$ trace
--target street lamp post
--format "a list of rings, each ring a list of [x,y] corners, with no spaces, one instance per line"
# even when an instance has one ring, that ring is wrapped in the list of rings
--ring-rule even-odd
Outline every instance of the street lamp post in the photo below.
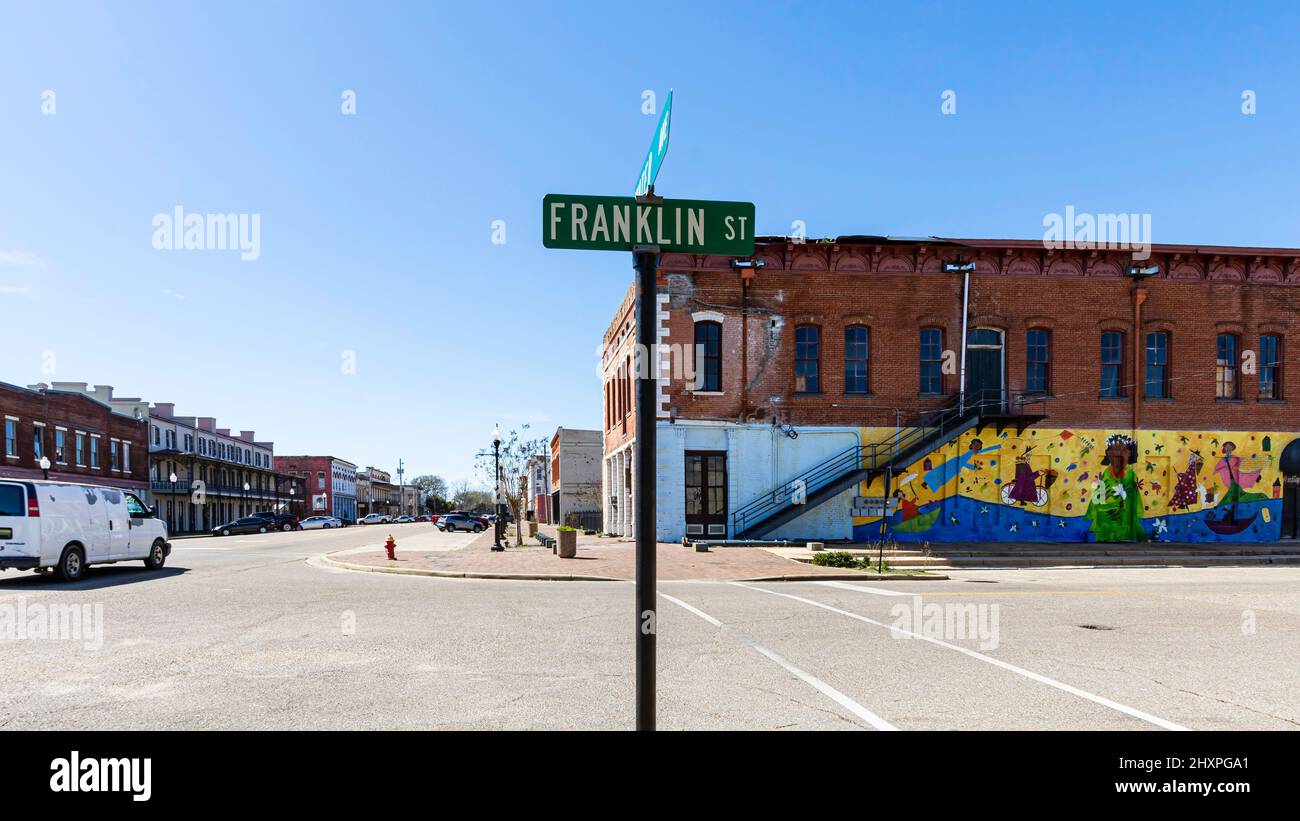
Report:
[[[501,543],[501,531],[502,523],[501,519],[502,509],[500,497],[500,474],[499,455],[501,440],[499,427],[494,426],[493,435],[494,471],[494,502],[496,516],[494,522],[494,543],[491,549],[495,551],[504,551],[505,547]]]
[[[178,478],[174,471],[169,474],[169,481],[171,485],[171,494],[174,498],[176,494],[176,485],[178,481]],[[174,522],[169,520],[168,523],[169,530],[174,529]],[[175,505],[174,504],[173,509],[174,511]]]
[[[51,463],[48,457],[43,455],[39,461],[39,466],[43,473],[43,478],[48,481],[49,477],[49,472],[51,465]]]
[[[242,515],[247,515],[247,496],[251,488],[249,482],[243,482],[241,501]]]

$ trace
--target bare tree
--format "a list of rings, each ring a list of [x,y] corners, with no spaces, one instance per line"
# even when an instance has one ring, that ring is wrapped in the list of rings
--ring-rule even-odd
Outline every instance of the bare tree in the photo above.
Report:
[[[508,506],[516,525],[517,545],[522,545],[522,520],[526,509],[525,490],[525,481],[528,461],[532,456],[549,456],[549,443],[545,438],[525,439],[529,426],[525,424],[518,430],[513,430],[502,439],[499,451],[499,476],[495,477],[495,481],[503,500]],[[494,454],[490,451],[478,453],[476,465],[490,486],[494,485]]]

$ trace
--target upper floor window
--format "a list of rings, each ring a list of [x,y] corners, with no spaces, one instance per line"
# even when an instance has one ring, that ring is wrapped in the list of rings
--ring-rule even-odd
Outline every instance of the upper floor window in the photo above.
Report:
[[[17,420],[6,418],[4,422],[5,450],[5,455],[9,457],[18,457],[17,429]]]
[[[45,426],[36,422],[33,426],[34,459],[38,461],[44,456],[44,440]]]
[[[60,464],[66,464],[67,460],[66,451],[66,430],[56,428],[55,435],[55,461]]]
[[[120,468],[119,457],[119,440],[110,440],[110,469],[117,472]]]
[[[1282,399],[1281,382],[1282,345],[1280,335],[1261,335],[1260,340],[1259,363],[1259,397],[1263,399]]]
[[[1169,398],[1168,362],[1169,334],[1164,332],[1151,332],[1146,335],[1145,364],[1145,396],[1149,398]]]
[[[696,390],[703,391],[721,391],[721,324],[713,321],[702,321],[694,323],[695,346],[697,361]]]
[[[90,467],[94,469],[100,468],[99,443],[99,437],[92,434],[90,437]]]
[[[819,393],[821,389],[819,376],[820,354],[820,327],[810,325],[797,327],[795,334],[795,393]]]
[[[317,477],[318,489],[325,490],[325,475],[323,471],[319,471],[321,472],[317,472]]]
[[[1237,373],[1238,347],[1238,337],[1233,334],[1219,334],[1217,338],[1216,377],[1216,399],[1235,399],[1239,398]]]
[[[1122,382],[1124,362],[1124,333],[1116,331],[1109,331],[1101,333],[1101,363],[1100,396],[1104,398],[1115,398],[1124,396]]]
[[[86,466],[85,455],[85,433],[77,432],[74,437],[75,441],[75,464],[79,466]]]
[[[935,327],[927,327],[920,330],[920,381],[919,390],[921,394],[939,394],[943,393],[942,375],[943,329]]]
[[[153,426],[153,444],[156,446],[160,444],[160,430],[157,426]]]
[[[1045,329],[1031,329],[1027,331],[1026,344],[1026,385],[1028,393],[1045,394],[1050,393],[1050,331]]]
[[[869,392],[868,362],[869,358],[869,329],[863,326],[851,326],[845,329],[845,364],[844,393],[849,394],[865,394]]]

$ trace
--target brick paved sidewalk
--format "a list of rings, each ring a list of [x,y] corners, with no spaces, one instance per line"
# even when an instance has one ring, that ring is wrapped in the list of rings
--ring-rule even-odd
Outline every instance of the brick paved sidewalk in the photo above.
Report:
[[[628,580],[634,579],[634,545],[630,542],[579,534],[578,557],[563,560],[531,539],[534,544],[516,548],[512,537],[505,553],[491,553],[492,534],[489,530],[462,550],[433,552],[418,550],[404,551],[399,540],[396,561],[390,562],[382,549],[333,555],[331,559],[344,563],[402,570],[421,570],[451,573],[540,575],[599,577]],[[716,548],[706,553],[697,553],[693,548],[674,543],[659,543],[657,558],[657,577],[661,580],[739,580],[798,576],[874,578],[870,573],[811,565],[784,558],[762,549],[739,547]]]

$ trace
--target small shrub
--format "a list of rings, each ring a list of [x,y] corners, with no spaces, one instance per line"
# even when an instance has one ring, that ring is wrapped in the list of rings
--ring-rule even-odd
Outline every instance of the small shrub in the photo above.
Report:
[[[861,566],[860,562],[851,553],[840,551],[838,552],[818,552],[813,556],[812,563],[816,565],[822,566],[842,568],[857,568]]]
[[[572,526],[566,525],[561,525],[556,528],[558,532],[575,532],[579,529]]]

